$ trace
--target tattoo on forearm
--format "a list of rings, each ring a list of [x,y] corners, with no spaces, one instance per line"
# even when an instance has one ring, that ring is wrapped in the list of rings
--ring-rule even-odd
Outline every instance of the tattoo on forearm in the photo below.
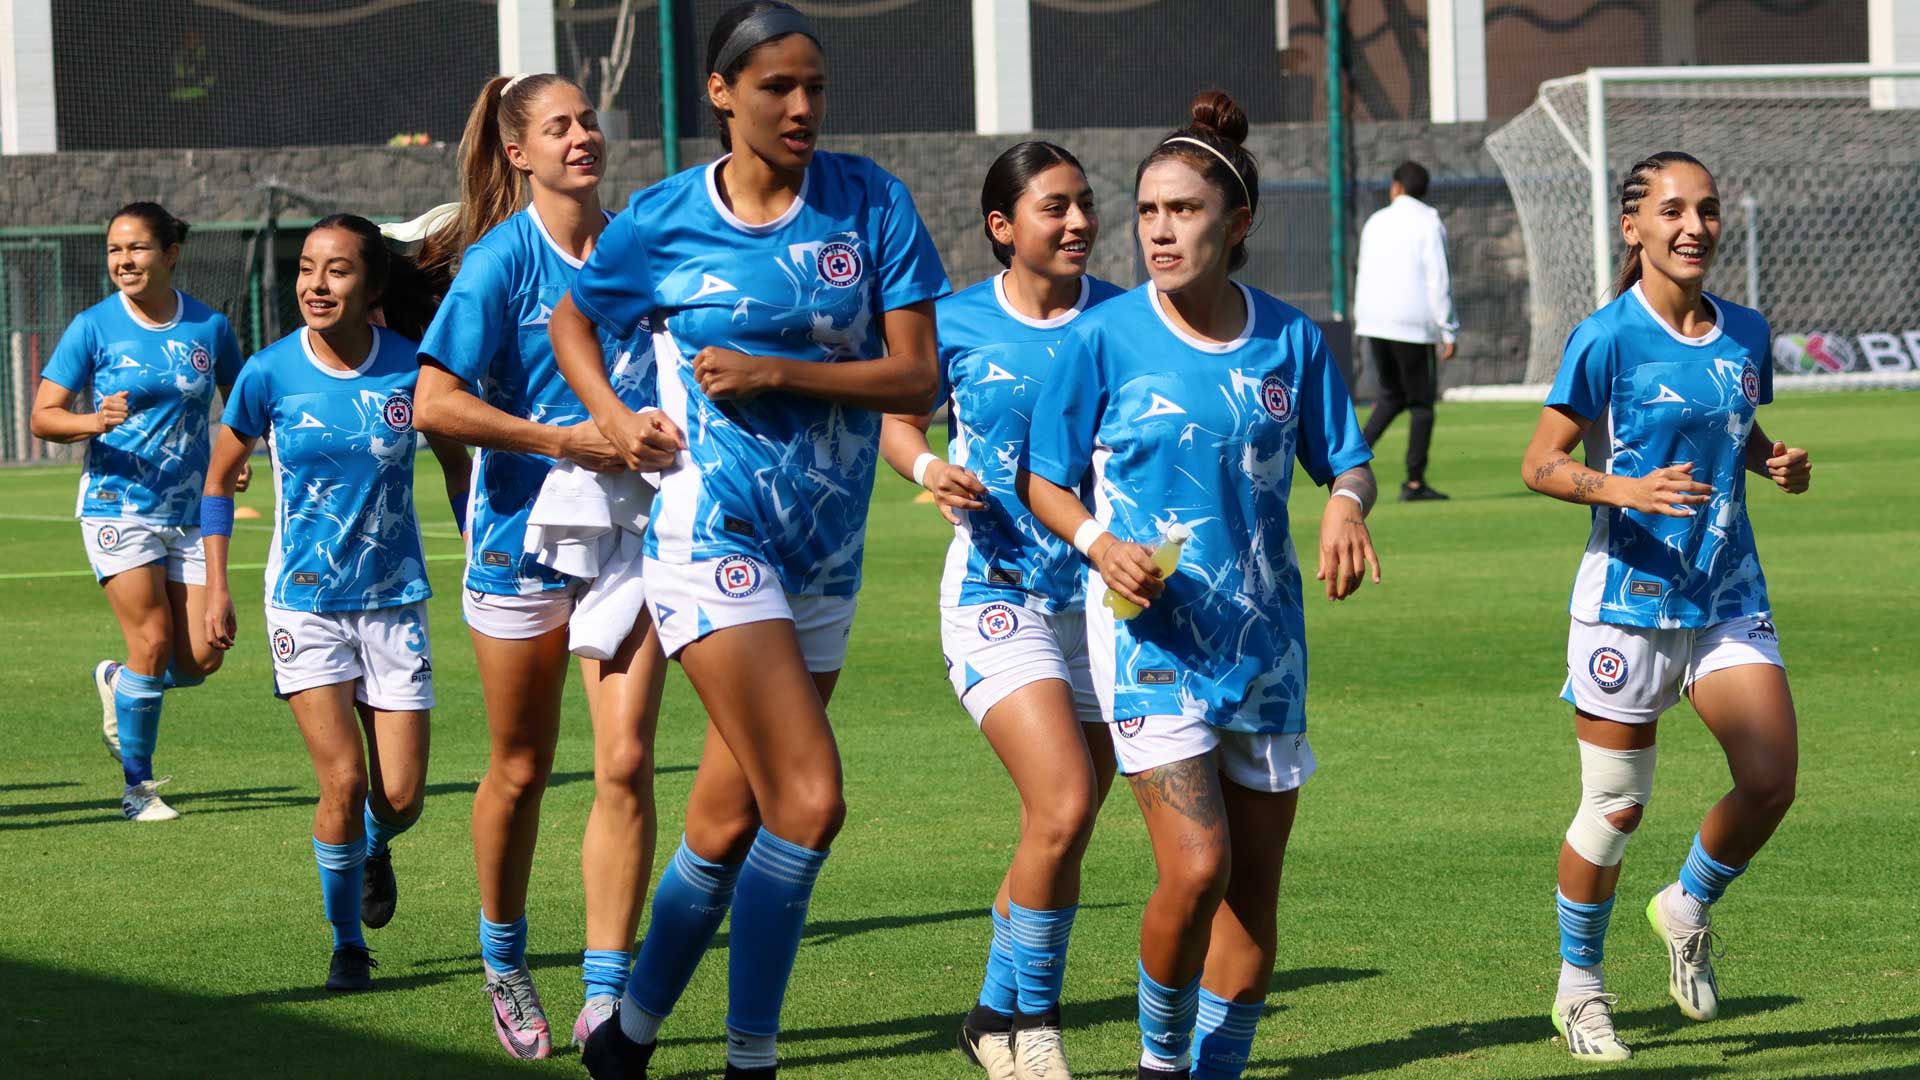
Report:
[[[1536,488],[1544,485],[1546,481],[1563,467],[1572,464],[1571,458],[1563,454],[1560,456],[1547,462],[1536,468],[1533,479]]]
[[[1143,811],[1150,813],[1163,805],[1208,830],[1219,827],[1224,823],[1224,808],[1211,758],[1196,758],[1160,767],[1128,778]]]
[[[1589,502],[1607,480],[1607,476],[1599,473],[1588,472],[1575,474],[1572,478],[1573,489],[1571,499],[1576,502]]]

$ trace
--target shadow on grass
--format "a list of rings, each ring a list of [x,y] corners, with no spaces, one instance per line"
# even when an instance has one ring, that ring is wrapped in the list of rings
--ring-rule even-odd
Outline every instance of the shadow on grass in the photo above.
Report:
[[[80,786],[79,781],[67,781],[37,782],[6,784],[0,784],[0,792],[25,791],[33,791]]]
[[[526,1065],[509,1060],[489,1041],[474,1040],[474,1053],[430,1049],[353,1029],[351,1020],[334,1023],[266,1003],[305,1000],[297,996],[259,995],[210,997],[176,991],[135,980],[108,979],[0,957],[0,1000],[6,1001],[0,1046],[9,1079],[167,1074],[203,1077],[333,1077],[343,1075],[343,1063],[356,1063],[349,1075],[428,1077],[526,1078]],[[406,988],[404,979],[384,979],[374,995]],[[339,1010],[329,1010],[330,1019],[339,1020]]]

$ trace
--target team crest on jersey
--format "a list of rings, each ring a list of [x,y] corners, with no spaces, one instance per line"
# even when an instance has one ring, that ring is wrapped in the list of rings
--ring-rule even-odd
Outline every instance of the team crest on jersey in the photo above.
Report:
[[[188,357],[189,364],[198,372],[204,374],[210,371],[213,365],[211,354],[204,344],[194,342]]]
[[[1122,737],[1130,739],[1136,736],[1144,727],[1145,717],[1132,717],[1119,720],[1116,725],[1117,729]]]
[[[716,587],[728,598],[743,599],[756,593],[762,585],[762,571],[758,562],[744,555],[729,555],[720,560],[715,572]]]
[[[844,241],[826,243],[820,250],[816,258],[816,269],[822,280],[837,288],[849,288],[861,279],[863,268],[862,258],[857,247]]]
[[[1594,682],[1603,690],[1611,691],[1619,688],[1626,680],[1628,672],[1628,662],[1622,653],[1610,647],[1601,647],[1592,653],[1589,663],[1589,673]]]
[[[104,525],[97,532],[97,542],[102,551],[112,551],[120,541],[120,535],[116,526]]]
[[[1741,375],[1740,384],[1743,395],[1750,406],[1758,406],[1760,399],[1760,388],[1757,372],[1753,364],[1749,362],[1745,366]]]
[[[276,627],[273,631],[271,637],[272,648],[276,657],[283,662],[290,660],[296,651],[296,644],[290,631],[283,627]]]
[[[1262,381],[1259,392],[1261,405],[1275,421],[1285,423],[1293,417],[1293,402],[1291,393],[1285,382],[1278,375],[1269,375]]]
[[[1019,619],[1014,609],[1005,604],[995,603],[983,609],[977,619],[977,628],[981,637],[990,642],[1002,642],[1013,636],[1019,630]]]
[[[393,430],[400,433],[406,433],[412,431],[412,404],[409,396],[404,393],[395,393],[386,400],[381,410],[384,421]]]

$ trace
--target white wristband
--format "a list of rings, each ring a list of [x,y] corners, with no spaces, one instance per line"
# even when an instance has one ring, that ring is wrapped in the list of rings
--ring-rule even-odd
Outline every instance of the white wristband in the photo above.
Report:
[[[1349,489],[1336,489],[1331,493],[1333,497],[1345,497],[1351,499],[1361,506],[1363,516],[1366,511],[1366,505],[1364,499],[1357,493]]]
[[[1090,518],[1076,530],[1072,540],[1072,546],[1084,556],[1091,558],[1090,549],[1097,539],[1107,531],[1104,525],[1096,519]]]
[[[926,474],[931,465],[940,460],[939,456],[929,452],[923,452],[915,460],[911,469],[912,478],[916,484],[924,487]]]

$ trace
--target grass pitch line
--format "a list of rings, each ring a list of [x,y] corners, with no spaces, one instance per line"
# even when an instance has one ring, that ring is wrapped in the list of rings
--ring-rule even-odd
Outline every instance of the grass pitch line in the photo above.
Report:
[[[78,570],[0,573],[0,581],[26,580],[48,578],[83,577],[92,577],[94,572],[90,569]],[[442,553],[425,555],[424,559],[429,562],[438,561],[465,560],[465,552],[458,553]],[[265,570],[267,563],[238,563],[229,565],[229,571],[240,570]]]

